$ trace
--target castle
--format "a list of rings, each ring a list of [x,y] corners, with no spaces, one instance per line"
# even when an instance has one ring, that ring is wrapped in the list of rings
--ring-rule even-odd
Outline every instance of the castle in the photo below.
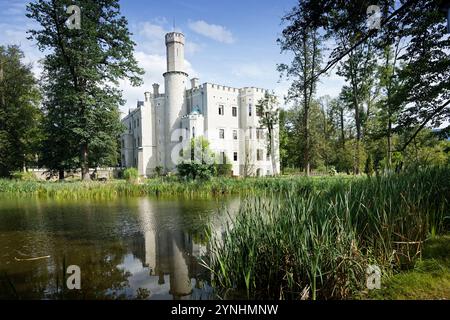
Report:
[[[158,170],[167,173],[175,171],[187,143],[193,138],[202,136],[210,142],[210,148],[217,158],[217,163],[231,163],[232,175],[237,176],[249,175],[258,176],[272,175],[274,166],[277,174],[279,170],[278,127],[275,128],[273,136],[273,151],[268,153],[267,128],[262,128],[256,106],[266,93],[265,89],[251,87],[237,88],[209,83],[200,84],[198,77],[190,79],[184,68],[184,52],[185,38],[183,34],[178,32],[172,32],[165,35],[167,63],[167,72],[163,73],[165,84],[165,93],[159,92],[159,84],[153,84],[153,92],[144,92],[145,100],[138,102],[137,108],[133,109],[122,121],[127,131],[121,136],[121,161],[123,167],[136,167],[142,176],[153,176]]]

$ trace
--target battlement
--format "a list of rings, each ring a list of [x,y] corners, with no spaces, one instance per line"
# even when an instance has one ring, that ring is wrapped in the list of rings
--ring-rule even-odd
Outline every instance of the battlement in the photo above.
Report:
[[[165,36],[165,40],[166,44],[176,42],[180,43],[184,45],[185,43],[185,37],[183,33],[177,32],[170,32],[172,33],[167,33]]]

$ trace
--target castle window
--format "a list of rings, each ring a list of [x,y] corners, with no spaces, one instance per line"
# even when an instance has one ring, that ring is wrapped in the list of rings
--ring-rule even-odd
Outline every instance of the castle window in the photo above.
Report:
[[[195,127],[192,127],[192,137],[195,138]]]
[[[234,152],[233,157],[235,162],[239,161],[238,160],[238,153],[236,152]]]
[[[259,128],[257,130],[257,139],[263,139],[264,137],[264,133],[263,129]]]
[[[253,105],[249,104],[249,114],[250,118],[252,115],[252,106]]]
[[[262,161],[263,159],[263,151],[262,149],[258,149],[257,152],[257,161]]]
[[[226,130],[223,129],[219,129],[219,139],[224,139],[224,131]]]
[[[139,119],[137,119],[137,127],[139,127]]]
[[[219,115],[224,115],[224,106],[223,105],[219,105],[218,111],[219,113]]]
[[[139,136],[137,142],[138,140],[137,144],[138,142],[138,147],[142,146],[141,145],[141,140]]]
[[[237,117],[237,107],[232,107],[232,115],[233,117]]]
[[[237,130],[233,130],[233,139],[236,140],[238,139],[238,134]]]

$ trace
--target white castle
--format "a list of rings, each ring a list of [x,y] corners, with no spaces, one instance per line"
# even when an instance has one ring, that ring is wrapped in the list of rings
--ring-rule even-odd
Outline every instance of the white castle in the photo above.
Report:
[[[264,89],[251,87],[237,88],[209,83],[200,84],[198,77],[190,80],[190,89],[187,89],[189,79],[184,67],[184,52],[185,38],[183,34],[178,32],[172,32],[165,35],[167,62],[167,71],[163,74],[165,82],[165,93],[159,92],[159,84],[153,84],[153,93],[145,92],[145,101],[139,101],[136,109],[131,110],[122,121],[127,130],[121,137],[121,159],[123,167],[136,167],[142,176],[153,176],[157,168],[167,173],[176,171],[176,166],[181,160],[182,150],[192,138],[202,136],[210,142],[210,148],[215,154],[219,163],[227,162],[232,164],[232,174],[236,176],[249,175],[264,176],[273,174],[272,154],[275,162],[276,173],[279,173],[279,159],[278,128],[274,128],[273,152],[268,152],[267,129],[261,127],[256,107],[267,91]]]

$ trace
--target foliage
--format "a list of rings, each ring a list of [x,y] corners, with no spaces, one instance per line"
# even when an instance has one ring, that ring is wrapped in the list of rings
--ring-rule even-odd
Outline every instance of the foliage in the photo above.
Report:
[[[209,147],[210,144],[208,140],[201,136],[196,138],[192,138],[182,153],[182,160],[177,166],[178,175],[183,178],[195,180],[196,179],[207,180],[217,174],[217,167],[214,154]],[[227,169],[226,162],[222,168],[222,174]]]
[[[128,78],[132,85],[139,85],[141,81],[140,76],[143,72],[138,66],[133,54],[134,43],[129,32],[126,19],[121,15],[118,0],[107,0],[103,1],[85,0],[76,1],[81,9],[81,29],[70,29],[65,24],[68,17],[65,11],[67,6],[73,3],[68,0],[40,0],[27,5],[27,16],[37,22],[41,29],[29,30],[30,38],[35,40],[40,50],[47,53],[43,61],[44,73],[43,79],[45,96],[44,105],[46,120],[46,157],[43,164],[50,169],[59,171],[63,168],[71,169],[81,167],[83,180],[89,180],[89,167],[115,164],[117,160],[117,139],[123,130],[120,120],[119,106],[123,103],[121,91],[117,87],[119,80]]]
[[[282,52],[290,52],[294,55],[290,65],[284,64],[279,64],[277,68],[281,75],[292,80],[286,99],[294,102],[297,106],[296,119],[301,120],[293,122],[297,125],[297,130],[301,137],[302,145],[300,149],[303,159],[303,166],[305,170],[305,174],[309,176],[311,161],[311,148],[312,144],[310,136],[310,111],[318,80],[314,76],[320,69],[322,59],[321,36],[317,28],[313,25],[306,26],[303,28],[298,28],[298,21],[304,19],[308,14],[303,8],[302,1],[299,1],[298,5],[283,17],[283,22],[288,24],[282,32],[282,36],[277,40]]]
[[[13,171],[15,172],[11,172],[11,178],[16,180],[25,181],[35,181],[36,179],[35,175],[31,172],[27,171]]]
[[[133,168],[128,168],[123,171],[123,178],[128,181],[136,181],[139,177],[139,173],[137,169],[132,167]]]
[[[448,183],[450,172],[449,167],[424,170],[375,178],[354,179],[348,184],[330,183],[326,189],[308,189],[299,194],[295,187],[283,194],[247,198],[235,220],[227,226],[225,235],[210,235],[212,258],[204,263],[213,271],[214,284],[221,289],[224,299],[234,294],[252,299],[258,298],[271,299],[325,299],[348,298],[365,288],[365,269],[370,264],[377,264],[385,274],[414,266],[418,256],[405,242],[417,243],[426,240],[432,233],[441,234],[449,231],[448,215],[450,190]]]
[[[25,167],[36,166],[36,156],[39,152],[42,135],[39,125],[42,118],[42,114],[39,108],[40,94],[37,84],[32,72],[32,65],[26,65],[22,62],[24,55],[18,46],[0,46],[0,177],[7,177],[13,171],[22,169]]]
[[[276,149],[276,145],[278,145],[278,139],[276,130],[278,129],[279,123],[279,104],[277,98],[274,93],[265,92],[264,98],[260,99],[256,105],[256,110],[259,117],[259,123],[262,128],[267,128],[267,148],[268,152],[271,156],[271,159],[273,175],[278,175],[277,164],[278,160]]]

